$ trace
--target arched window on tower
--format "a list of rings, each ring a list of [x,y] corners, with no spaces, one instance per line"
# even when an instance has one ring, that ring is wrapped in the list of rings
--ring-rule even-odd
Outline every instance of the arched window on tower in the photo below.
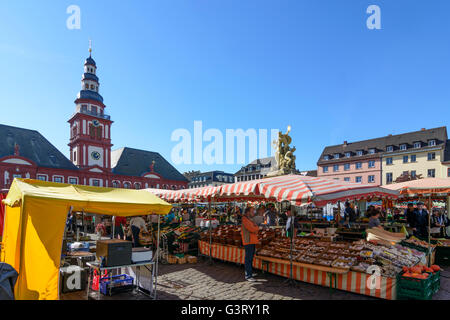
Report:
[[[141,189],[141,184],[139,183],[135,183],[134,185],[136,190],[137,190]]]
[[[130,189],[131,187],[131,183],[129,182],[124,182],[124,184],[123,184],[125,189]]]

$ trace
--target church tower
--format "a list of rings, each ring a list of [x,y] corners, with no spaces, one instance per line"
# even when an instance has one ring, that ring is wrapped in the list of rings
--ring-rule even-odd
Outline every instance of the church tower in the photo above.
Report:
[[[70,160],[77,166],[82,169],[96,166],[105,171],[111,171],[111,128],[112,122],[109,115],[104,112],[106,107],[103,102],[103,98],[99,93],[99,80],[96,74],[97,70],[96,63],[91,55],[93,49],[89,48],[89,55],[84,64],[84,71],[81,82],[82,87],[75,101],[75,112],[69,121],[70,127]]]

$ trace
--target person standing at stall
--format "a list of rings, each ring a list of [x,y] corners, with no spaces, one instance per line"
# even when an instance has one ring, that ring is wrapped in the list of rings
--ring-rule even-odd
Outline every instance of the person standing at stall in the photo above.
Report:
[[[141,230],[148,232],[144,218],[137,216],[139,217],[135,217],[131,218],[130,223],[134,247],[140,247],[139,236]]]
[[[268,208],[268,209],[265,214],[266,225],[269,226],[276,226],[276,212],[275,207],[273,203],[271,203],[267,206]]]
[[[258,238],[258,234],[259,228],[252,220],[255,214],[254,208],[250,207],[247,207],[242,218],[241,232],[242,240],[244,246],[245,252],[245,279],[252,282],[255,281],[254,276],[257,274],[254,274],[252,266],[255,253],[256,244],[259,244]]]
[[[407,204],[407,208],[405,211],[404,216],[405,214],[407,224],[412,228],[414,228],[415,212],[413,203],[409,203]]]
[[[429,224],[428,217],[429,213],[428,212],[424,207],[424,206],[423,202],[419,202],[417,205],[417,209],[415,210],[414,223],[414,235],[419,238],[423,239],[427,239],[428,237],[428,228]]]
[[[286,223],[286,236],[290,238],[292,238],[291,237],[295,239],[297,232],[297,231],[299,228],[300,227],[296,216],[292,214],[291,208],[287,208],[285,213],[286,213],[287,220]]]
[[[117,216],[115,218],[114,224],[115,222],[114,234],[115,232],[114,237],[123,240],[124,238],[124,228],[126,224],[126,219],[125,217]]]

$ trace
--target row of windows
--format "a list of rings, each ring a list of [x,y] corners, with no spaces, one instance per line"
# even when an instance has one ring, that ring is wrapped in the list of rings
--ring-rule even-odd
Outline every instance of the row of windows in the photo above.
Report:
[[[436,176],[436,170],[434,169],[428,169],[427,172],[427,177],[430,178],[435,178]],[[394,182],[393,175],[393,173],[386,173],[386,183],[389,184]],[[411,170],[413,171],[404,171],[403,174],[410,174],[411,177],[414,178],[417,176],[417,171],[415,170]],[[450,168],[448,168],[448,172],[447,173],[448,177],[450,177]]]
[[[376,164],[375,160],[371,160],[367,162],[368,164],[368,168],[375,168]],[[333,172],[339,172],[340,170],[341,165],[337,164],[336,164],[334,165],[333,166]],[[348,163],[343,165],[344,171],[349,171],[351,168],[351,164]],[[355,163],[355,169],[362,169],[363,164],[362,162],[359,162]],[[323,172],[325,173],[329,172],[329,166],[323,166]]]
[[[243,167],[240,169],[244,172],[248,172],[259,171],[263,168],[269,168],[271,167],[271,163],[269,163],[265,165],[261,165],[259,164],[255,166],[251,166]]]
[[[266,175],[256,174],[254,175],[238,176],[237,178],[237,182],[248,181],[254,180],[261,179],[265,177],[266,177]]]
[[[354,182],[353,180],[352,182],[350,177],[344,177],[344,181],[347,182],[364,183],[363,178],[362,176],[359,176],[355,177]],[[367,183],[375,183],[375,175],[369,175],[368,178]],[[339,180],[339,178],[335,178],[335,180]]]
[[[142,184],[138,182],[133,184],[130,182],[123,182],[123,188],[127,189],[131,189],[133,188],[138,190],[142,188]],[[76,185],[80,183],[77,177],[70,177],[67,179],[67,183]],[[64,177],[60,176],[54,175],[51,181],[59,183],[64,183]],[[103,180],[97,179],[91,179],[91,185],[97,187],[101,186],[101,181]],[[37,179],[43,181],[48,181],[48,175],[37,174]],[[171,186],[163,184],[165,185],[161,185],[162,189],[172,189],[174,190],[179,188],[174,185]],[[120,188],[120,181],[112,181],[112,188]],[[155,185],[148,186],[151,188],[160,188],[159,184]],[[21,178],[21,175],[17,175],[18,178]]]
[[[85,85],[85,90],[90,90],[98,92],[98,86],[95,86],[91,84],[92,85],[86,84]]]
[[[326,155],[324,156],[324,160],[336,159],[340,159],[341,155],[340,153],[336,153],[332,155]],[[424,144],[421,142],[416,142],[412,145],[414,149],[418,149],[424,147]],[[429,140],[427,146],[432,147],[436,146],[437,144],[436,140],[432,139],[434,140]],[[386,152],[393,152],[395,148],[395,146],[391,145],[386,147]],[[408,144],[401,144],[399,148],[402,151],[406,151],[408,148]],[[378,151],[377,150],[376,148],[371,148],[368,150],[368,154],[374,154]],[[363,156],[365,152],[364,150],[357,150],[356,153],[357,156]],[[345,152],[344,155],[346,158],[350,158],[353,154],[352,152]]]
[[[417,155],[412,155],[410,156],[407,155],[403,156],[403,163],[407,163],[410,162],[412,163],[417,162]],[[436,159],[436,153],[434,152],[430,152],[427,156],[428,161],[431,161]],[[386,165],[392,165],[393,163],[393,158],[391,157],[387,158],[386,159]]]

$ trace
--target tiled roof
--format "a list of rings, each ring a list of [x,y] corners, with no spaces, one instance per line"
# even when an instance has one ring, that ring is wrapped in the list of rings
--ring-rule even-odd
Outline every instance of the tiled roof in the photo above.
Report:
[[[333,146],[329,146],[325,147],[318,161],[318,164],[323,164],[327,163],[340,162],[346,159],[344,157],[345,153],[350,152],[352,157],[349,160],[359,151],[363,150],[363,157],[358,157],[358,159],[362,159],[374,157],[378,157],[385,154],[388,146],[393,146],[393,151],[399,151],[401,145],[406,144],[407,146],[407,150],[411,150],[413,147],[415,142],[421,142],[424,150],[428,147],[428,141],[435,139],[436,141],[436,147],[444,147],[448,139],[446,127],[440,127],[438,128],[424,130],[396,135],[389,135],[384,137]],[[369,155],[369,149],[375,149],[376,151],[375,155]],[[341,159],[333,159],[333,154],[339,154]],[[324,155],[330,155],[330,160],[324,160]]]
[[[19,155],[35,162],[40,167],[75,170],[79,169],[44,137],[37,131],[4,125],[0,124],[0,158],[14,155],[15,144],[19,145]]]
[[[98,101],[102,103],[103,103],[103,97],[98,93],[94,91],[88,90],[81,90],[78,94],[77,98],[80,99],[90,99]]]
[[[155,173],[159,174],[164,178],[170,180],[187,182],[187,179],[164,158],[159,153],[125,147],[111,152],[111,160],[112,172],[116,174],[132,176],[141,176],[150,171],[150,167],[153,161],[155,161],[154,169]]]
[[[84,73],[82,77],[82,80],[91,80],[97,82],[99,81],[98,77],[94,74],[90,73]]]
[[[277,165],[276,162],[275,157],[267,157],[265,158],[257,159],[253,161],[235,173],[235,175],[241,174],[244,173],[243,168],[254,167],[256,168],[257,164],[262,166],[261,170],[257,171],[256,169],[251,171],[253,172],[251,173],[266,173],[270,171],[271,169]],[[270,167],[266,168],[263,167],[268,165],[270,165]]]

